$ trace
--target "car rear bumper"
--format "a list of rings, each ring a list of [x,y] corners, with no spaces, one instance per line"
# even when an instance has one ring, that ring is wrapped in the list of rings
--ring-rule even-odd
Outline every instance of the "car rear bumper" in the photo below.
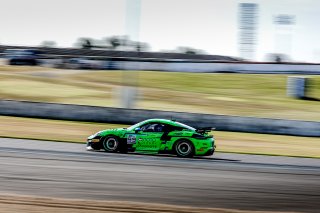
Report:
[[[214,154],[216,147],[214,144],[212,147],[202,148],[199,150],[198,149],[196,155],[199,156],[209,156]]]
[[[209,156],[214,154],[215,148],[213,148],[209,150],[203,155],[205,156]]]

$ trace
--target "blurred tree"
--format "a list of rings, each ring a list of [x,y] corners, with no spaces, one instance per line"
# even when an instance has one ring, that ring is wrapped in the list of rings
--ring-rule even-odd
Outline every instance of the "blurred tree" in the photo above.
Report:
[[[137,52],[141,52],[142,47],[141,43],[137,42],[135,45],[135,48]]]
[[[180,53],[189,54],[194,54],[192,55],[200,54],[204,54],[206,53],[202,50],[189,47],[178,47],[176,50],[176,52]]]
[[[280,63],[282,63],[282,59],[281,56],[277,55],[276,57],[275,55],[275,62]]]
[[[110,44],[113,50],[114,48],[114,50],[117,49],[120,45],[121,47],[121,39],[115,36],[112,37],[108,38],[107,37],[107,42],[110,43]]]
[[[193,54],[194,55],[198,53],[194,50],[192,49],[191,49],[186,49],[184,53],[189,54]]]
[[[92,49],[94,47],[92,43],[93,39],[92,38],[88,38],[80,37],[82,38],[78,38],[76,42],[73,46],[75,46],[77,48],[88,49]]]
[[[77,41],[73,46],[78,47],[76,48],[91,49],[93,48],[104,49],[120,50],[125,51],[138,51],[138,52],[151,50],[150,49],[150,45],[144,42],[138,42],[130,40],[127,36],[110,36],[112,37],[107,37],[102,39],[98,39],[98,40],[91,38],[81,38],[77,39]]]
[[[54,41],[44,41],[42,42],[41,42],[40,46],[43,47],[47,47],[52,48],[57,46],[57,43]]]
[[[92,48],[92,44],[90,39],[84,39],[83,41],[82,48],[85,49],[91,49]]]
[[[146,43],[144,42],[133,42],[132,47],[133,45],[134,50],[138,52],[145,52],[150,50],[150,46]]]
[[[110,36],[112,37],[107,37],[106,40],[109,45],[109,49],[110,48],[114,50],[118,49],[119,50],[129,50],[131,45],[132,41],[129,40],[127,36]]]
[[[265,61],[270,62],[280,63],[284,63],[292,61],[289,57],[288,55],[279,53],[268,53],[266,56],[266,57]]]

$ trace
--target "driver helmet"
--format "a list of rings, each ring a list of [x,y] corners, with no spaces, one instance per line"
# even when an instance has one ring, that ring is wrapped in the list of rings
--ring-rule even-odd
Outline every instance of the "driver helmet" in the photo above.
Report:
[[[160,124],[158,124],[154,127],[154,131],[157,132],[162,132],[163,128],[164,127]]]

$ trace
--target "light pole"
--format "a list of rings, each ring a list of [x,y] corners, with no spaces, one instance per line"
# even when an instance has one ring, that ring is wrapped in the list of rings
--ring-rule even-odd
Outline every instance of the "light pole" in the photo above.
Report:
[[[141,0],[127,0],[126,3],[126,24],[125,22],[126,28],[126,33],[132,41],[139,41],[140,27],[141,6]]]
[[[128,70],[122,70],[122,79],[123,85],[120,94],[121,98],[120,105],[123,108],[134,108],[138,97],[138,73]],[[140,25],[141,4],[141,0],[127,0],[126,3],[126,24],[125,22],[126,28],[126,34],[131,41],[135,41],[139,43]],[[135,62],[138,63],[137,70],[139,70],[140,66],[139,62]],[[139,57],[139,52],[137,53],[138,57]]]

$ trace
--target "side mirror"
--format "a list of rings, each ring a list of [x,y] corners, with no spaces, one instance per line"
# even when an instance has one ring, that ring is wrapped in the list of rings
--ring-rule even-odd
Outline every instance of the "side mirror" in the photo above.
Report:
[[[141,128],[138,127],[134,129],[135,131],[135,133],[137,133],[141,131]]]

